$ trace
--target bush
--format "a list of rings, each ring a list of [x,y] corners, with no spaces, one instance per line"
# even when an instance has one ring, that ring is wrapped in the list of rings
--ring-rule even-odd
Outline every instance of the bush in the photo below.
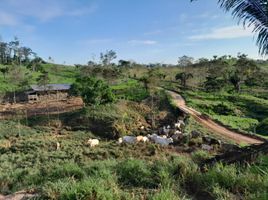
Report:
[[[259,123],[256,129],[257,133],[260,134],[267,136],[268,136],[268,118],[265,118],[264,120]]]
[[[226,103],[219,103],[221,104],[214,105],[213,108],[213,112],[214,112],[220,115],[231,115],[235,116],[236,115],[235,108],[230,105]]]
[[[76,182],[71,179],[67,179],[58,181],[54,183],[50,182],[46,184],[42,190],[42,196],[46,199],[73,200],[77,199],[82,200],[92,199],[97,200],[106,200],[121,199],[120,196],[123,195],[120,191],[116,184],[114,182],[106,181],[105,179],[91,178],[90,179],[86,179],[80,182]]]
[[[71,94],[74,95],[78,95],[82,97],[84,101],[87,105],[100,105],[114,102],[115,101],[115,97],[111,89],[104,81],[91,77],[79,77],[73,85],[72,84],[71,90]]]
[[[169,189],[165,189],[163,190],[162,190],[156,194],[155,194],[148,199],[150,200],[178,200],[182,199],[173,191],[175,190]]]
[[[121,162],[117,166],[117,173],[119,177],[119,181],[126,186],[140,187],[149,188],[153,188],[157,187],[157,183],[154,181],[154,177],[152,172],[150,168],[144,161],[140,160],[137,160],[132,159]]]

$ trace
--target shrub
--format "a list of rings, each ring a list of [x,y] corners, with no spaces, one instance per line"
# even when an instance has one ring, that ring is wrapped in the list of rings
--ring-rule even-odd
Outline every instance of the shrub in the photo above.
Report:
[[[83,178],[84,178],[85,174],[84,172],[77,164],[73,163],[68,163],[56,167],[52,172],[49,172],[49,176],[53,179],[59,179],[68,177],[80,180]]]
[[[208,152],[201,150],[197,151],[192,154],[192,157],[193,161],[199,164],[203,161],[210,158],[210,156]]]
[[[71,90],[71,94],[81,96],[86,104],[89,105],[99,105],[104,104],[111,103],[115,101],[115,97],[111,89],[104,81],[91,77],[79,77],[73,85],[72,84]]]
[[[120,199],[120,196],[123,195],[119,189],[114,182],[110,182],[105,180],[106,179],[90,178],[92,179],[86,179],[80,182],[77,182],[71,179],[67,179],[58,181],[54,183],[50,182],[45,185],[42,190],[42,197],[46,199],[73,200],[77,199],[82,200],[92,199],[99,200],[107,200]]]
[[[213,107],[213,111],[218,114],[221,115],[236,115],[235,108],[230,105],[226,103],[221,103],[219,104],[218,104],[214,106]]]
[[[165,189],[163,190],[162,190],[159,192],[153,195],[148,199],[150,200],[178,200],[182,199],[173,191],[175,190],[169,189]]]
[[[265,118],[264,120],[259,123],[256,129],[257,133],[260,134],[268,136],[268,118]]]
[[[117,173],[119,177],[119,181],[126,186],[142,187],[149,188],[153,188],[157,187],[157,184],[155,183],[153,174],[150,168],[144,161],[140,160],[137,160],[131,159],[122,162],[117,165]]]

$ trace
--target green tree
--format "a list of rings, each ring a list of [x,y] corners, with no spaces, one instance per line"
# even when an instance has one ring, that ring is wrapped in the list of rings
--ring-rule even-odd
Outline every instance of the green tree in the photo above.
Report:
[[[181,67],[185,67],[193,64],[194,60],[194,58],[184,55],[185,56],[179,57],[178,61],[178,65]]]
[[[41,72],[43,71],[42,64],[43,63],[44,63],[43,59],[39,57],[36,57],[32,60],[31,60],[27,66],[27,68],[30,68],[33,72],[37,71],[41,71]]]
[[[251,60],[247,58],[247,55],[243,54],[238,55],[238,58],[234,65],[234,69],[231,73],[229,80],[230,82],[234,87],[237,92],[240,92],[241,88],[241,84],[248,80],[249,80],[254,77],[257,71],[259,71],[259,69],[254,60]]]
[[[80,96],[84,99],[83,100],[86,105],[100,105],[114,102],[115,101],[115,97],[111,89],[104,81],[97,79],[93,77],[79,77],[73,85],[72,84],[71,90],[71,94],[74,95]]]
[[[3,74],[4,78],[5,80],[6,78],[6,74],[8,73],[9,69],[8,67],[3,67],[5,68],[0,68],[0,72]]]
[[[206,81],[204,83],[204,87],[207,92],[212,92],[221,90],[225,85],[224,83],[226,82],[222,79],[217,77],[208,76],[207,78],[206,76]]]
[[[193,74],[192,73],[182,72],[177,74],[176,74],[175,78],[176,80],[180,80],[182,86],[185,87],[187,86],[187,80],[190,80],[188,79],[193,78]]]
[[[116,59],[117,57],[116,52],[112,50],[108,50],[110,51],[106,51],[106,53],[101,53],[100,55],[100,59],[101,63],[103,66],[107,66],[111,64],[112,60]]]
[[[13,102],[16,103],[16,91],[19,90],[22,85],[22,81],[23,83],[25,79],[25,75],[20,67],[13,65],[12,65],[9,70],[8,77],[10,83],[12,84],[13,88]]]

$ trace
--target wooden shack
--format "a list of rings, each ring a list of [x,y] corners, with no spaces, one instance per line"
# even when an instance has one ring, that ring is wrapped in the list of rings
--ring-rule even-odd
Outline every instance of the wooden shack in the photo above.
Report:
[[[52,101],[65,100],[67,99],[69,95],[69,91],[71,87],[71,85],[69,84],[49,84],[45,86],[33,85],[31,85],[31,89],[28,91],[26,93],[27,98],[28,102],[33,102]]]

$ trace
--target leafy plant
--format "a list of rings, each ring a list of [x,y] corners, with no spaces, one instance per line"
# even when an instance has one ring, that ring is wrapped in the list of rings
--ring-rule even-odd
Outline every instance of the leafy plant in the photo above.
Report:
[[[97,78],[91,77],[79,77],[73,85],[72,84],[71,90],[71,94],[81,96],[86,104],[89,105],[100,105],[114,102],[115,101],[115,97],[111,89],[104,81],[96,79]]]

